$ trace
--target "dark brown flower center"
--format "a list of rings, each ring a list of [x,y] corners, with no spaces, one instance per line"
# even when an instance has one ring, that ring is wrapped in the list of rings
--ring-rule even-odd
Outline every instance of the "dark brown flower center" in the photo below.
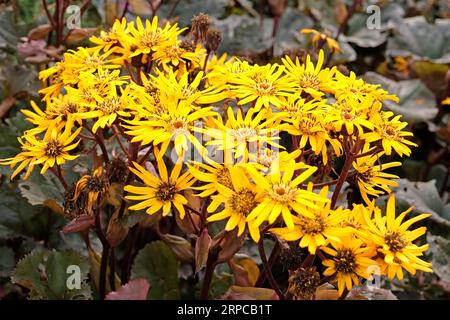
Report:
[[[175,185],[169,182],[162,182],[158,187],[158,188],[155,194],[157,198],[161,201],[171,201],[173,200],[175,195],[178,191]]]
[[[348,273],[353,273],[356,268],[356,259],[354,254],[352,250],[348,249],[341,249],[337,251],[337,254],[334,259],[335,261],[335,268],[337,272]]]
[[[398,232],[392,232],[385,235],[385,242],[389,247],[392,252],[397,252],[403,249],[406,245],[405,241],[403,239]]]

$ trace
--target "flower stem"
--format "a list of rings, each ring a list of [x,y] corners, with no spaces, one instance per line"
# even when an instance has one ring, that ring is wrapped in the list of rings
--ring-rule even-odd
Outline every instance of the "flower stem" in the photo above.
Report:
[[[200,300],[204,300],[208,299],[209,295],[209,290],[212,279],[217,262],[218,257],[220,250],[220,246],[218,246],[211,248],[209,252],[207,261],[206,266],[205,275],[204,277],[200,295]]]
[[[331,203],[331,209],[334,209],[335,206],[337,201],[338,197],[343,185],[347,178],[352,164],[356,157],[359,151],[363,144],[363,140],[361,140],[358,138],[353,145],[346,154],[346,159],[344,165],[342,169],[337,183],[332,196]]]
[[[271,267],[268,262],[267,259],[264,248],[263,242],[263,238],[262,237],[258,244],[258,249],[263,265],[264,272],[271,286],[275,291],[281,300],[285,300],[285,297],[274,278],[272,273],[271,271]]]

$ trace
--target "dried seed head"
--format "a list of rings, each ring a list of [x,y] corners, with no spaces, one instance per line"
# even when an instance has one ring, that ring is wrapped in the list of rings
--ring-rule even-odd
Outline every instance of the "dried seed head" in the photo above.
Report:
[[[318,286],[320,282],[320,276],[315,267],[309,268],[300,268],[290,274],[288,281],[288,292],[293,295],[296,299],[303,300],[310,300],[314,298],[315,291]]]
[[[121,159],[120,158],[116,158],[109,161],[106,166],[106,176],[107,176],[110,183],[124,183],[126,179],[128,172],[127,164]]]
[[[72,184],[64,194],[64,204],[63,202],[65,216],[69,219],[73,219],[78,217],[83,214],[87,214],[88,212],[87,208],[85,204],[87,200],[86,194],[80,194],[79,198],[74,199],[76,185]]]
[[[200,13],[192,18],[192,24],[191,31],[194,36],[196,42],[205,40],[207,33],[212,23],[212,19],[208,15],[204,13]]]
[[[216,52],[222,40],[220,31],[217,29],[211,29],[207,32],[206,37],[205,45],[207,50],[210,51]]]
[[[290,242],[285,245],[281,251],[280,256],[280,262],[286,270],[295,270],[300,267],[301,263],[302,263],[306,256],[305,250],[299,247],[297,243],[291,242]]]

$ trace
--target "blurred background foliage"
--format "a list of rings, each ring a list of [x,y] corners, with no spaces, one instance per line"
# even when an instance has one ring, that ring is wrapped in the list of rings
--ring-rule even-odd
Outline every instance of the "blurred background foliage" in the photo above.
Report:
[[[327,56],[343,72],[353,71],[371,83],[378,83],[401,99],[400,104],[386,103],[384,107],[404,116],[409,123],[419,146],[395,173],[402,177],[395,191],[402,207],[415,206],[414,212],[430,212],[428,241],[430,245],[427,258],[433,263],[434,274],[410,276],[402,283],[385,281],[382,286],[394,293],[365,296],[374,299],[392,298],[407,299],[448,299],[450,290],[450,227],[449,180],[450,107],[440,104],[450,93],[450,0],[351,1],[347,0],[108,0],[61,1],[69,5],[77,5],[82,15],[80,28],[57,30],[50,24],[43,6],[44,1],[52,14],[55,10],[56,0],[0,0],[0,158],[9,157],[19,152],[18,133],[28,127],[19,109],[29,108],[29,100],[39,101],[38,91],[42,84],[38,80],[38,72],[58,60],[66,49],[88,44],[88,38],[93,34],[112,25],[116,18],[123,17],[132,20],[137,16],[148,19],[157,14],[161,20],[177,22],[184,27],[190,25],[192,16],[201,12],[208,13],[223,36],[218,52],[243,56],[256,63],[277,62],[284,53],[302,57],[313,51],[311,36],[299,32],[304,28],[313,28],[338,40],[343,52]],[[83,238],[77,233],[61,233],[68,220],[61,215],[62,196],[59,182],[48,176],[33,174],[28,181],[8,183],[9,168],[0,167],[1,180],[0,205],[0,299],[23,298],[92,298],[96,291],[84,281],[81,289],[67,292],[63,278],[54,275],[65,271],[65,265],[80,264],[86,272],[100,268],[96,252],[86,252]],[[187,292],[182,283],[188,279],[187,271],[179,265],[173,253],[173,242],[167,240],[149,244],[140,251],[131,272],[132,278],[143,277],[151,280],[163,272],[169,281],[151,287],[152,298],[194,297],[195,293]],[[223,267],[213,276],[212,295],[218,297],[225,293],[236,277],[230,268]],[[368,29],[367,21],[374,15],[369,6],[374,4],[380,8],[380,24],[378,29]],[[257,254],[244,247],[241,257],[250,257],[257,261]],[[130,216],[127,227],[131,227],[139,221]],[[146,261],[148,256],[159,259],[149,266]]]

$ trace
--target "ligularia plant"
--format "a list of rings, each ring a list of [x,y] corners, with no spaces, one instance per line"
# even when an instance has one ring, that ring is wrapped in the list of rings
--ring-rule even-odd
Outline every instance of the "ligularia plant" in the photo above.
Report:
[[[40,79],[47,84],[41,91],[42,103],[31,102],[32,109],[22,111],[33,127],[18,137],[23,150],[14,157],[1,160],[1,164],[14,168],[11,178],[27,179],[34,170],[57,176],[64,190],[64,215],[73,221],[95,221],[75,230],[84,233],[95,230],[103,245],[102,266],[119,266],[112,251],[121,246],[128,248],[120,268],[123,283],[128,282],[136,229],[133,236],[118,225],[131,217],[148,217],[147,222],[139,225],[141,235],[147,233],[167,243],[182,263],[191,263],[202,276],[201,298],[207,298],[215,266],[226,261],[232,267],[238,263],[235,255],[245,243],[258,247],[264,272],[251,260],[258,275],[247,286],[270,286],[281,299],[314,299],[317,286],[327,282],[337,288],[338,295],[343,297],[363,279],[370,279],[375,268],[390,279],[402,279],[405,271],[413,274],[418,270],[431,273],[431,264],[421,259],[429,245],[417,245],[415,240],[426,233],[425,226],[414,229],[413,224],[429,214],[408,217],[411,209],[397,213],[395,196],[389,195],[397,177],[388,170],[402,164],[386,160],[390,155],[409,156],[415,144],[407,139],[412,136],[400,116],[382,109],[383,100],[399,101],[378,85],[366,83],[352,72],[348,75],[326,65],[323,51],[319,49],[306,57],[286,56],[276,63],[260,65],[239,57],[216,56],[221,37],[205,14],[194,17],[192,30],[181,29],[175,24],[159,25],[157,16],[151,21],[117,20],[111,29],[91,38],[92,46],[66,51],[62,60],[40,73]],[[283,291],[271,273],[271,264],[277,258],[301,260],[289,272],[288,288]],[[107,294],[107,271],[100,274],[100,296]],[[276,240],[269,260],[266,256],[264,242],[268,237]],[[387,194],[387,207],[380,208],[374,199]],[[80,162],[82,175],[68,174]],[[353,187],[352,197],[345,198],[346,185]],[[339,44],[333,42],[334,50],[339,51]]]

